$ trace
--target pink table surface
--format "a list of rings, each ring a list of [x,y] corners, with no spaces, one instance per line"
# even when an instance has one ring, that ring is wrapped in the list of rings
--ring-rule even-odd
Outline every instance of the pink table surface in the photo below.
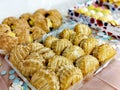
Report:
[[[94,77],[90,79],[90,80],[85,83],[83,87],[78,90],[120,90],[120,62],[117,58],[117,60],[112,61],[109,65],[98,74]],[[8,73],[4,76],[0,76],[0,90],[8,90],[8,88],[11,83],[11,81],[7,78],[9,77]],[[0,72],[4,70],[9,71],[11,69],[4,59],[2,58],[4,57],[0,57],[0,62],[2,62],[2,66],[0,68]]]

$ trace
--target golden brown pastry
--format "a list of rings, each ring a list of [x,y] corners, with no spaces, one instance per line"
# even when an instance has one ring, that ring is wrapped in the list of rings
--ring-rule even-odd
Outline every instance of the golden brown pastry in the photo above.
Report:
[[[22,14],[19,18],[22,19],[25,19],[23,20],[29,21],[29,20],[32,15],[33,14],[27,13]]]
[[[42,57],[44,56],[36,52],[33,52],[31,53],[25,58],[26,60],[29,59],[37,60],[41,62],[41,63],[45,65],[46,60]]]
[[[94,49],[92,53],[93,53],[93,57],[94,56],[98,59],[101,64],[104,63],[112,58],[116,53],[115,49],[111,46],[108,44],[103,44],[99,46]]]
[[[57,16],[53,15],[55,16],[49,16],[46,18],[50,20],[52,24],[52,28],[55,29],[59,28],[62,24],[62,20],[60,20]]]
[[[35,11],[34,14],[36,15],[41,14],[45,16],[45,15],[47,12],[47,10],[43,9],[39,9]]]
[[[52,47],[52,43],[57,40],[59,39],[53,36],[48,36],[44,42],[45,47],[51,48]]]
[[[33,26],[30,30],[30,34],[32,37],[34,41],[40,41],[40,40],[45,33],[46,35],[46,32],[40,28],[36,26]]]
[[[41,20],[36,20],[34,24],[34,26],[37,26],[42,29],[47,33],[51,30],[50,29],[49,23],[47,19],[43,19]]]
[[[84,35],[89,35],[93,32],[91,30],[87,25],[83,24],[77,24],[74,29],[75,32],[77,33],[86,34]]]
[[[54,52],[58,55],[62,54],[62,53],[66,47],[73,45],[72,44],[69,40],[65,39],[60,39],[52,43],[52,48]]]
[[[18,67],[18,64],[22,61],[28,56],[30,52],[30,48],[27,46],[21,45],[17,45],[19,46],[15,46],[12,50],[10,54],[10,57],[9,58],[11,63],[16,67]]]
[[[0,24],[0,32],[1,34],[9,32],[11,32],[11,31],[10,27],[6,24]]]
[[[55,8],[54,10],[49,10],[44,16],[49,19],[50,19],[50,20],[52,23],[52,28],[55,29],[60,27],[62,23],[62,16],[59,12],[59,10],[58,12]]]
[[[59,18],[61,20],[62,20],[62,16],[58,10],[54,9],[53,10],[49,10],[47,13],[48,15],[47,16],[51,15],[49,16],[55,16]]]
[[[48,69],[53,69],[51,70],[56,71],[61,67],[67,65],[73,65],[73,62],[72,64],[71,60],[68,59],[63,56],[61,56],[55,55],[55,56],[49,59],[48,64]]]
[[[5,34],[0,34],[0,49],[5,50],[5,54],[10,53],[10,52],[18,43],[18,38],[17,37],[13,37],[9,35],[4,33]]]
[[[28,23],[24,20],[22,19],[18,19],[15,17],[9,17],[5,18],[2,22],[4,24],[8,24],[6,25],[10,26],[10,27],[13,32],[15,28],[23,27],[22,28],[24,27],[25,28],[29,28],[29,27]]]
[[[28,44],[33,42],[33,39],[29,32],[30,32],[28,28],[24,28],[20,27],[22,28],[16,28],[15,31],[16,35],[18,38],[19,44]]]
[[[63,67],[58,71],[58,75],[60,83],[60,90],[67,90],[74,84],[83,79],[83,76],[81,70],[77,67],[72,66],[68,65],[67,65]]]
[[[78,46],[74,45],[69,47],[68,47],[64,50],[62,55],[64,56],[73,62],[78,58],[86,54],[83,52],[85,51],[81,50],[83,49]]]
[[[85,39],[81,41],[80,46],[85,52],[87,54],[91,54],[91,53],[96,46],[98,45],[98,41],[94,38],[87,38],[89,39]]]
[[[95,71],[95,69],[96,71],[99,66],[99,63],[97,59],[91,55],[86,55],[84,56],[83,56],[76,60],[76,66],[80,68],[81,69],[84,76],[85,76]]]
[[[70,36],[75,33],[73,30],[65,29],[60,33],[59,37],[62,38],[70,40]]]
[[[30,52],[36,52],[40,50],[40,49],[44,47],[43,45],[37,42],[32,43],[28,44],[29,49],[30,47]]]
[[[83,39],[87,39],[89,37],[86,35],[82,34],[78,33],[80,34],[76,34],[75,39],[74,37],[73,43],[74,45],[78,45],[78,47]]]
[[[20,62],[18,66],[19,66],[19,69],[22,74],[27,77],[33,76],[33,75],[36,71],[40,69],[45,68],[42,63],[38,60],[30,59],[26,60],[22,61],[24,62]]]
[[[47,52],[42,55],[44,58],[45,59],[47,60],[53,57],[55,54],[52,50],[51,50]]]
[[[37,90],[41,90],[39,89],[44,90],[59,90],[60,88],[58,79],[55,73],[49,70],[45,70],[41,69],[39,70],[32,76],[31,83]]]

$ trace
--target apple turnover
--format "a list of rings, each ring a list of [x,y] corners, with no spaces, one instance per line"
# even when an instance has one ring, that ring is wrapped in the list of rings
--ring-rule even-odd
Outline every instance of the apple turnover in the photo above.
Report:
[[[101,64],[104,63],[112,58],[116,53],[115,49],[111,46],[108,44],[103,44],[99,46],[94,49],[92,53],[93,53],[93,57],[94,56],[98,59]]]
[[[60,33],[59,37],[62,38],[70,40],[70,36],[75,33],[73,30],[65,29]]]
[[[65,39],[60,39],[52,43],[52,48],[54,52],[58,55],[62,54],[62,53],[66,47],[73,45],[72,44],[69,40]]]
[[[93,38],[87,38],[89,39],[85,39],[81,41],[80,46],[85,52],[87,54],[91,54],[91,53],[93,50],[98,44],[98,43],[97,39]]]
[[[59,76],[60,86],[60,90],[67,90],[73,85],[84,78],[83,77],[81,70],[77,67],[71,66],[72,65],[67,65],[63,67],[57,72],[58,78]]]
[[[77,33],[86,34],[84,35],[89,35],[93,32],[92,31],[87,25],[83,24],[78,24],[74,27],[74,31]]]
[[[21,45],[17,45],[19,46],[15,46],[12,50],[10,54],[10,57],[9,58],[12,63],[15,67],[18,67],[18,64],[22,61],[28,56],[30,52],[30,48],[27,46]]]
[[[33,75],[36,71],[40,69],[45,68],[42,63],[38,60],[32,59],[28,59],[26,60],[25,60],[19,63],[21,64],[17,65],[19,66],[19,69],[22,74],[27,77],[33,76]]]
[[[83,49],[78,46],[74,45],[69,47],[68,47],[64,50],[62,55],[64,56],[73,62],[78,58],[81,56],[83,56],[85,54],[83,50],[81,50]]]
[[[48,69],[51,69],[56,72],[60,67],[67,65],[73,65],[73,62],[72,64],[71,60],[68,59],[63,56],[59,56],[57,55],[49,59],[48,64]]]
[[[83,56],[76,60],[76,63],[75,63],[77,67],[78,67],[82,70],[83,76],[85,76],[95,71],[99,66],[99,62],[96,58],[91,55],[86,55],[84,56]]]
[[[4,50],[6,54],[9,53],[10,53],[10,52],[18,43],[18,38],[16,37],[11,36],[5,33],[4,34],[0,34],[0,49]]]
[[[45,70],[41,69],[39,70],[32,76],[31,80],[31,84],[38,90],[59,90],[60,88],[58,78],[55,73],[49,70]]]
[[[48,36],[44,42],[45,47],[51,48],[52,47],[52,43],[57,40],[59,39],[53,36]]]

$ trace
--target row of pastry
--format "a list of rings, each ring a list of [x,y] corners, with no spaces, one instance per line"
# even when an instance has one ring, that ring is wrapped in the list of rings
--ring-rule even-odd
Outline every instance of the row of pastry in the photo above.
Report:
[[[66,90],[76,83],[81,80],[87,75],[91,74],[92,73],[99,68],[99,66],[107,61],[113,57],[116,53],[116,51],[108,44],[106,44],[98,45],[98,41],[91,35],[92,33],[91,29],[87,26],[82,24],[77,24],[73,30],[66,29],[61,32],[59,36],[59,38],[57,38],[53,36],[48,36],[45,41],[41,44],[36,42],[28,44],[29,45],[18,45],[13,48],[10,54],[9,58],[13,65],[27,78],[34,87],[38,90],[42,89],[43,90]]]
[[[6,53],[9,53],[13,47],[14,47],[19,44],[27,44],[31,43],[35,41],[40,41],[40,40],[44,34],[48,33],[49,32],[54,29],[56,29],[60,27],[62,23],[62,17],[60,13],[58,13],[60,12],[54,9],[52,10],[39,9],[33,13],[26,13],[22,14],[19,18],[15,17],[9,17],[5,18],[2,22],[2,24],[0,24],[0,49],[2,49],[6,51]]]

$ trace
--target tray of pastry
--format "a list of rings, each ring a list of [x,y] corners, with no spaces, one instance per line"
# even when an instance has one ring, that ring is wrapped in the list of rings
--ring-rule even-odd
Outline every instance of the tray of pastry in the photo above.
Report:
[[[76,21],[77,22],[83,23],[93,28],[98,29],[104,32],[108,35],[116,38],[119,40],[120,40],[120,19],[117,17],[120,17],[120,13],[114,12],[110,12],[112,11],[108,9],[104,6],[100,6],[97,4],[95,4],[95,1],[90,1],[85,3],[79,4],[79,3],[72,7],[73,8],[68,9],[68,17],[72,20]]]
[[[0,25],[0,45],[1,43],[0,48],[0,53],[3,54],[8,54],[12,49],[13,48],[17,45],[22,44],[27,44],[37,41],[38,43],[40,39],[41,41],[42,36],[52,31],[53,30],[58,29],[62,24],[62,16],[60,12],[58,10],[54,9],[48,10],[43,9],[39,9],[34,12],[32,13],[24,13],[18,17],[12,16],[6,17],[2,22]]]
[[[92,29],[87,26],[88,25],[81,24],[77,24],[72,28],[75,30],[70,30],[69,28],[65,28],[61,30],[54,31],[48,34],[44,35],[44,36],[41,43],[35,42],[24,45],[23,44],[15,46],[12,50],[9,55],[6,55],[5,59],[18,73],[25,82],[30,86],[32,90],[34,90],[33,87],[38,90],[69,90],[78,90],[78,88],[82,87],[87,80],[91,78],[98,73],[110,63],[113,59],[116,53],[116,51],[110,44],[103,41],[101,44],[101,40],[96,39],[92,34]]]

